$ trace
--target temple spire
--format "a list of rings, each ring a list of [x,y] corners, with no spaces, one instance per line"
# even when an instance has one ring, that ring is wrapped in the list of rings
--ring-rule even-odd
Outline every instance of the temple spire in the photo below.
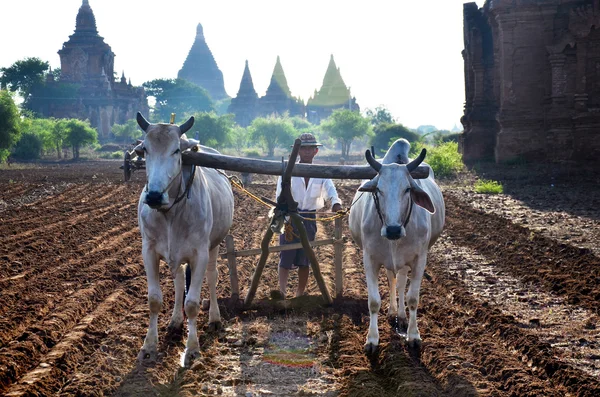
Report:
[[[273,71],[270,84],[266,92],[266,96],[277,94],[277,91],[280,91],[288,97],[292,96],[291,94],[284,71],[279,56],[277,56],[276,64]]]
[[[89,4],[88,0],[83,0],[78,12],[76,19],[76,25],[75,34],[92,34],[97,35],[98,31],[97,32],[95,17],[91,8]]]

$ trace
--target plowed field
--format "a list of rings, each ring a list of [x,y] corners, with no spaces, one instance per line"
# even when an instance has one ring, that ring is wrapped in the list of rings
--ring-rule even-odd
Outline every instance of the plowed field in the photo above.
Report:
[[[446,202],[447,224],[442,237],[431,250],[420,301],[419,324],[423,345],[420,352],[410,351],[386,319],[388,292],[383,271],[380,278],[383,305],[379,323],[381,340],[379,355],[371,360],[362,353],[368,326],[367,296],[360,251],[348,236],[344,249],[344,294],[330,307],[323,307],[316,282],[311,278],[308,297],[291,299],[297,278],[292,277],[287,306],[261,304],[245,312],[232,305],[227,261],[219,260],[219,299],[224,329],[210,333],[207,326],[208,310],[199,317],[201,354],[190,369],[181,368],[184,336],[166,336],[173,298],[173,285],[165,265],[161,267],[161,284],[166,301],[159,322],[160,342],[158,362],[143,367],[135,362],[148,325],[148,307],[136,208],[144,177],[143,171],[135,174],[132,181],[124,185],[118,162],[107,161],[65,165],[13,166],[0,172],[0,395],[15,396],[151,396],[225,395],[234,396],[600,396],[600,198],[597,176],[585,178],[571,174],[495,167],[480,175],[502,181],[507,191],[494,197],[473,193],[473,176],[441,182]],[[237,250],[258,248],[267,224],[267,208],[235,189],[236,203],[232,232]],[[277,283],[277,255],[271,253],[256,296],[257,303],[266,302]],[[333,246],[315,248],[329,290],[334,291]],[[258,256],[238,258],[238,273],[242,298],[248,289]],[[259,196],[273,197],[276,178],[257,177],[248,190]],[[335,182],[345,205],[350,203],[358,181]],[[317,240],[333,236],[333,223],[320,222]],[[344,235],[350,235],[344,220]]]

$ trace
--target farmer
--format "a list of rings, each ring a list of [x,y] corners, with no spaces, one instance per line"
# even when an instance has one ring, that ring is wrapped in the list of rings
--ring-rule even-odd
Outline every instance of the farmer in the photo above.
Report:
[[[309,219],[303,221],[309,241],[314,240],[317,232],[316,211],[324,207],[326,200],[331,200],[332,212],[342,211],[341,201],[338,197],[336,189],[331,179],[300,177],[291,177],[291,192],[294,199],[298,204],[298,211],[302,217]],[[298,286],[295,297],[303,296],[307,284],[309,273],[309,259],[305,254],[303,247],[295,250],[280,251],[279,274],[279,289],[281,293],[280,298],[275,292],[274,297],[285,299],[290,270],[298,268]],[[318,147],[322,146],[311,133],[304,133],[299,136],[301,143],[299,153],[300,163],[311,164],[318,151]],[[280,235],[280,245],[300,242],[299,233],[294,226],[292,233],[287,232]],[[279,176],[277,183],[276,198],[280,196],[282,176]]]

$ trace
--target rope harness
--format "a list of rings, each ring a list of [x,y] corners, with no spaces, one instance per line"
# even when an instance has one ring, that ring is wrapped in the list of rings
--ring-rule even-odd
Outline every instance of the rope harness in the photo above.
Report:
[[[379,198],[377,193],[378,189],[374,190],[376,191],[371,192],[374,202],[377,213],[382,225],[388,226],[387,224],[384,220],[381,211]],[[409,223],[412,212],[414,202],[413,201],[411,196],[408,197],[410,197],[410,201],[408,214],[402,225],[405,229],[408,223]]]

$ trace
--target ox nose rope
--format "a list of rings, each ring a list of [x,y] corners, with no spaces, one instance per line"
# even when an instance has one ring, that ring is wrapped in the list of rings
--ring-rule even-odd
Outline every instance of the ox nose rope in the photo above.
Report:
[[[192,165],[192,169],[191,174],[188,180],[187,180],[184,192],[176,198],[172,205],[169,208],[165,209],[160,209],[162,208],[156,209],[161,213],[165,214],[178,203],[184,198],[189,198],[190,193],[190,189],[194,179],[196,169],[196,165]],[[181,169],[180,172],[182,176],[181,177],[183,180],[183,174]],[[180,186],[178,190],[179,192],[181,185],[181,179],[180,180]]]
[[[374,201],[376,210],[379,218],[382,224],[383,225],[388,226],[386,222],[384,220],[381,211],[379,198],[377,193],[377,189],[371,193]],[[405,229],[409,221],[411,216],[414,203],[411,196],[409,196],[410,202],[409,207],[408,214],[405,220],[402,225]]]

